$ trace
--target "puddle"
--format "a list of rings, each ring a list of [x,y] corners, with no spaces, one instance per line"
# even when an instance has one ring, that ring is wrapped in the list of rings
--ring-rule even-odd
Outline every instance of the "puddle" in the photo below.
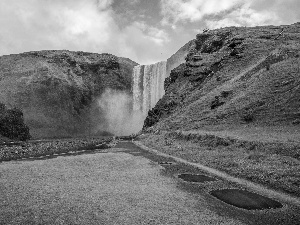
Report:
[[[107,149],[111,147],[107,144],[105,143],[103,143],[95,146],[96,150],[99,149]],[[93,149],[87,149],[90,150],[95,150]]]
[[[132,141],[133,137],[131,136],[118,136],[117,139],[125,141]]]
[[[199,174],[194,174],[182,173],[184,174],[179,174],[178,177],[179,178],[185,181],[192,182],[201,182],[199,183],[206,182],[215,181],[217,180],[213,178],[205,175]]]
[[[211,191],[210,193],[211,195],[228,204],[241,208],[249,210],[255,210],[272,209],[284,207],[281,203],[274,200],[255,193],[244,190],[234,189],[222,189],[224,190],[219,190]]]
[[[176,165],[176,163],[167,161],[162,161],[164,162],[160,162],[157,164],[162,165]]]
[[[130,154],[134,156],[145,156],[140,152],[128,152],[128,154]]]

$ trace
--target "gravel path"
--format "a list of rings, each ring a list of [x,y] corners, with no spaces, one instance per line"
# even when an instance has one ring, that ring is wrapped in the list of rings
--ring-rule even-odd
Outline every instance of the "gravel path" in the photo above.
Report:
[[[46,155],[50,155],[60,153],[71,151],[88,150],[92,150],[100,147],[96,145],[101,145],[101,144],[110,142],[113,138],[104,138],[98,137],[100,138],[82,138],[66,139],[44,140],[38,141],[24,142],[4,143],[0,144],[0,162],[32,157],[37,157]]]

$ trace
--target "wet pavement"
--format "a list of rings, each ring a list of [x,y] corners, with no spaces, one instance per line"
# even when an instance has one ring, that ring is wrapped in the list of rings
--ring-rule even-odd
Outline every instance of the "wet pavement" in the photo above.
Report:
[[[254,210],[243,209],[226,203],[210,194],[215,191],[226,189],[237,189],[242,190],[246,188],[211,175],[192,166],[174,161],[171,157],[163,157],[142,149],[130,142],[120,142],[115,148],[89,151],[72,152],[62,155],[45,156],[39,160],[33,158],[16,161],[4,162],[0,164],[0,224],[300,224],[299,206],[282,202],[282,207],[274,209]],[[180,179],[183,177],[191,179],[189,180]],[[199,178],[201,182],[195,182]],[[200,175],[195,177],[193,174]]]

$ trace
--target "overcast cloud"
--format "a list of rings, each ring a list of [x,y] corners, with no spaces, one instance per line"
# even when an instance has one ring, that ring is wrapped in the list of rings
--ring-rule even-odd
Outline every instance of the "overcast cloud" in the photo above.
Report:
[[[300,21],[299,11],[300,7],[300,0],[175,0],[0,0],[0,24],[1,28],[0,37],[0,55],[47,49],[65,49],[77,51],[86,51],[100,53],[106,52],[130,58],[139,63],[146,64],[164,60],[179,49],[183,44],[195,37],[196,33],[207,27],[211,29],[228,26],[251,26],[273,24],[273,25],[288,24]]]
[[[276,25],[295,22],[300,20],[299,12],[300,8],[300,1],[296,0],[221,0],[161,0],[163,20],[162,19],[163,24],[174,25],[183,21],[186,24],[202,20],[210,29],[227,26],[244,26],[271,25]]]

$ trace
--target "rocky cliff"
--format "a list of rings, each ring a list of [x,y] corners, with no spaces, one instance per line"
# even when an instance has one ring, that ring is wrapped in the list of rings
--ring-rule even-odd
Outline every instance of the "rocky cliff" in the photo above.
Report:
[[[166,73],[169,77],[169,75],[173,69],[177,67],[181,64],[185,62],[185,59],[190,50],[194,48],[195,46],[195,40],[191,40],[182,47],[175,53],[169,58],[167,60],[167,64]]]
[[[131,89],[133,67],[138,64],[128,59],[117,57],[110,54],[98,54],[82,52],[74,52],[64,50],[60,51],[48,51],[30,52],[14,55],[4,56],[0,57],[0,102],[5,103],[9,108],[18,107],[24,112],[25,123],[29,126],[32,137],[38,137],[69,136],[97,132],[95,125],[102,120],[101,116],[101,112],[97,106],[97,98],[103,93],[106,88],[123,91],[129,93]]]
[[[196,130],[200,129],[215,130],[224,130],[244,126],[289,126],[294,127],[300,125],[299,102],[300,94],[299,90],[300,84],[300,23],[287,26],[271,26],[247,28],[243,27],[231,27],[208,31],[198,34],[193,44],[186,44],[190,47],[184,63],[172,70],[169,78],[165,82],[166,94],[149,113],[144,125],[144,130],[150,129],[159,130]]]

